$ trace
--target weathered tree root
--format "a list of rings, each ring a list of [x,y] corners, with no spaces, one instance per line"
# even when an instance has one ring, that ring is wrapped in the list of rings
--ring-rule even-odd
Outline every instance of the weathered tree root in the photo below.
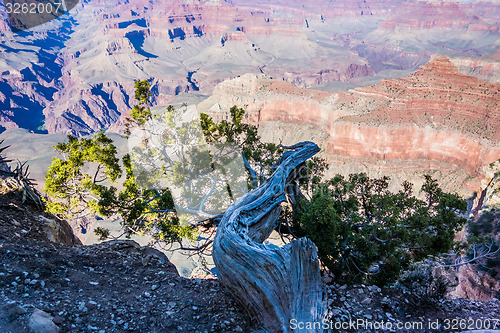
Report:
[[[282,247],[263,244],[278,224],[277,220],[281,210],[280,203],[285,200],[286,186],[294,180],[293,171],[301,164],[320,150],[313,142],[303,142],[288,148],[294,149],[285,153],[276,169],[268,181],[238,200],[225,212],[215,237],[213,255],[221,282],[229,288],[235,296],[269,332],[292,332],[291,322],[304,323],[320,322],[324,317],[324,308],[322,286],[316,247],[313,242],[305,238],[298,239]],[[300,332],[323,332],[319,329],[304,329]]]

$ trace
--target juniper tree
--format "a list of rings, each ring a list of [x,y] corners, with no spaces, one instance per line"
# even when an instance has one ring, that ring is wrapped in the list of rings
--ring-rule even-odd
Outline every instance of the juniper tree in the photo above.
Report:
[[[467,208],[466,202],[456,195],[443,192],[436,181],[427,175],[421,189],[424,199],[417,198],[412,192],[412,183],[403,182],[401,191],[393,193],[388,190],[389,177],[371,178],[362,173],[350,175],[347,179],[339,175],[320,184],[310,202],[303,199],[296,205],[293,215],[293,229],[297,236],[306,236],[313,240],[318,247],[318,254],[321,260],[334,274],[337,282],[351,282],[363,281],[371,283],[384,284],[395,280],[403,268],[407,268],[411,262],[419,261],[430,255],[438,255],[448,252],[455,246],[454,235],[464,226],[466,219],[460,216]]]

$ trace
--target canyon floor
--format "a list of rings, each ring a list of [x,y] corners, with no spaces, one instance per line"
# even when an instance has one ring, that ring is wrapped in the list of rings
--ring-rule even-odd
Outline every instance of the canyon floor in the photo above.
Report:
[[[19,192],[0,193],[0,310],[0,332],[28,332],[35,327],[44,327],[42,332],[261,332],[217,279],[188,279],[180,277],[175,268],[162,253],[151,248],[143,247],[132,241],[111,241],[89,246],[80,245],[71,235],[64,232],[65,226],[56,228],[57,240],[66,244],[52,242],[47,239],[47,226],[58,222],[54,217],[42,212],[35,207],[22,202],[22,196]],[[396,288],[381,288],[361,285],[345,286],[333,284],[325,287],[329,309],[328,319],[334,324],[362,320],[373,322],[407,323],[411,322],[422,323],[426,329],[397,330],[400,332],[432,332],[463,331],[445,329],[446,319],[466,320],[467,329],[474,328],[469,323],[485,323],[489,318],[493,329],[496,319],[500,318],[500,300],[494,299],[484,302],[462,299],[446,299],[431,308],[412,308],[408,303],[406,295]],[[357,329],[334,330],[340,332],[374,332],[358,326]],[[441,324],[438,329],[428,329],[428,325],[437,321]]]

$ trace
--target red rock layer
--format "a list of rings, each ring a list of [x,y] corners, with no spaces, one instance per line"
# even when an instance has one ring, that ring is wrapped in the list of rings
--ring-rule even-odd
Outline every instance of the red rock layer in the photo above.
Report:
[[[441,161],[462,167],[474,176],[479,176],[483,166],[500,159],[500,85],[482,81],[477,78],[460,74],[455,66],[446,58],[440,58],[430,62],[415,73],[401,79],[385,80],[374,86],[356,89],[341,96],[337,104],[342,109],[355,110],[365,105],[365,114],[342,117],[327,127],[331,138],[326,145],[326,150],[329,154],[357,157],[369,157],[379,160],[404,159],[421,159]]]
[[[368,113],[344,118],[343,121],[381,126],[409,126],[427,127],[454,130],[477,140],[486,139],[496,142],[500,141],[500,131],[498,131],[500,124],[500,85],[483,81],[460,73],[457,67],[446,58],[438,58],[425,65],[415,73],[403,78],[391,80],[384,80],[377,85],[356,89],[345,96],[345,107],[349,107],[350,100],[364,100],[367,105]]]
[[[472,174],[478,176],[482,170],[483,166],[500,158],[500,147],[496,147],[460,133],[447,130],[443,128],[435,128],[407,127],[394,128],[371,126],[361,126],[351,123],[335,123],[330,129],[330,139],[325,147],[328,154],[355,157],[366,157],[378,160],[406,160],[417,159],[441,161],[460,166]]]
[[[354,159],[366,168],[375,167],[383,160],[387,169],[391,169],[390,165],[405,165],[400,161],[408,161],[408,170],[414,168],[418,169],[431,164],[443,173],[460,172],[465,187],[475,191],[484,166],[500,158],[500,84],[490,83],[460,73],[455,65],[444,57],[433,60],[411,75],[399,79],[385,80],[376,85],[352,90],[345,93],[336,94],[315,90],[302,89],[281,81],[246,77],[223,83],[213,91],[222,107],[233,105],[243,106],[249,111],[249,121],[260,124],[264,131],[263,136],[276,139],[270,131],[286,133],[288,126],[292,132],[287,134],[288,141],[320,137],[319,131],[330,136],[321,144],[330,160]],[[298,138],[300,131],[308,133]],[[303,126],[303,130],[297,130],[297,126]],[[469,175],[464,177],[461,170]]]

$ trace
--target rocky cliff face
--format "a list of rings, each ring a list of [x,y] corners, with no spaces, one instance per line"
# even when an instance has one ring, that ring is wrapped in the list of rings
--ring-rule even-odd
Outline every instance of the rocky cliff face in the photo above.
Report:
[[[142,247],[132,240],[116,240],[90,246],[67,243],[51,242],[39,231],[44,229],[44,222],[29,214],[39,213],[17,201],[0,195],[0,319],[0,331],[24,333],[39,332],[50,333],[80,331],[141,332],[248,332],[256,329],[241,308],[215,279],[188,279],[180,277],[174,265],[170,263],[164,253],[149,247]]]
[[[451,60],[459,69],[463,73],[467,75],[471,75],[476,77],[482,80],[494,83],[500,83],[500,51],[496,51],[496,52],[488,56],[483,57],[479,58],[468,57],[464,58],[457,58]]]
[[[449,190],[459,190],[463,195],[479,189],[479,180],[483,175],[483,167],[500,158],[500,137],[498,130],[500,123],[500,85],[483,81],[460,73],[455,65],[445,58],[436,58],[412,74],[399,79],[383,80],[375,85],[335,94],[316,90],[308,90],[262,76],[247,75],[221,84],[214,89],[214,95],[199,105],[200,112],[223,112],[233,105],[243,106],[248,112],[248,120],[258,124],[264,138],[275,141],[281,138],[285,143],[316,138],[320,140],[326,156],[332,164],[331,172],[346,173],[364,171],[374,175],[391,173],[395,179],[406,179],[412,173],[416,183],[421,183],[415,178],[425,170],[432,170]]]
[[[460,74],[455,66],[446,59],[440,58],[432,61],[413,74],[401,79],[383,81],[377,85],[365,88],[359,88],[340,96],[338,105],[349,110],[361,109],[360,104],[364,106],[365,113],[347,116],[337,120],[329,130],[331,139],[325,148],[328,154],[358,157],[367,157],[377,160],[406,160],[437,161],[460,167],[474,178],[482,174],[482,167],[496,160],[500,155],[500,137],[497,130],[500,123],[499,94],[499,85],[485,82],[472,77]],[[466,184],[469,190],[477,189],[477,182],[471,181]]]
[[[45,212],[30,195],[34,190],[30,187],[27,193],[26,183],[8,175],[9,171],[0,173],[0,331],[25,333],[38,332],[50,333],[79,331],[142,332],[247,332],[255,329],[241,308],[226,293],[214,276],[209,276],[201,270],[191,279],[182,278],[164,253],[151,247],[141,246],[133,240],[114,240],[84,247],[75,236],[67,222]]]
[[[22,34],[15,35],[10,32],[3,17],[0,21],[0,129],[20,127],[39,132],[77,134],[86,134],[111,126],[137,102],[133,100],[133,80],[148,79],[153,83],[154,103],[161,104],[169,103],[174,95],[193,94],[209,95],[217,83],[248,73],[263,73],[299,87],[318,87],[330,91],[345,90],[346,86],[359,86],[382,78],[402,76],[427,62],[433,53],[443,53],[471,61],[461,61],[463,71],[493,81],[496,63],[482,65],[480,71],[474,60],[482,56],[488,56],[497,50],[499,6],[492,2],[476,4],[442,2],[393,0],[361,1],[307,1],[298,3],[289,1],[172,1],[158,0],[143,2],[93,0],[79,3],[68,15]]]
[[[22,187],[25,185],[16,178],[2,174],[0,177],[0,206],[1,212],[0,227],[3,237],[27,237],[39,239],[48,240],[54,243],[70,245],[77,245],[82,243],[74,234],[71,227],[67,222],[47,213],[44,213],[42,207],[36,205],[34,201],[30,200],[30,193],[26,193],[26,188]],[[10,228],[5,224],[10,223]]]

